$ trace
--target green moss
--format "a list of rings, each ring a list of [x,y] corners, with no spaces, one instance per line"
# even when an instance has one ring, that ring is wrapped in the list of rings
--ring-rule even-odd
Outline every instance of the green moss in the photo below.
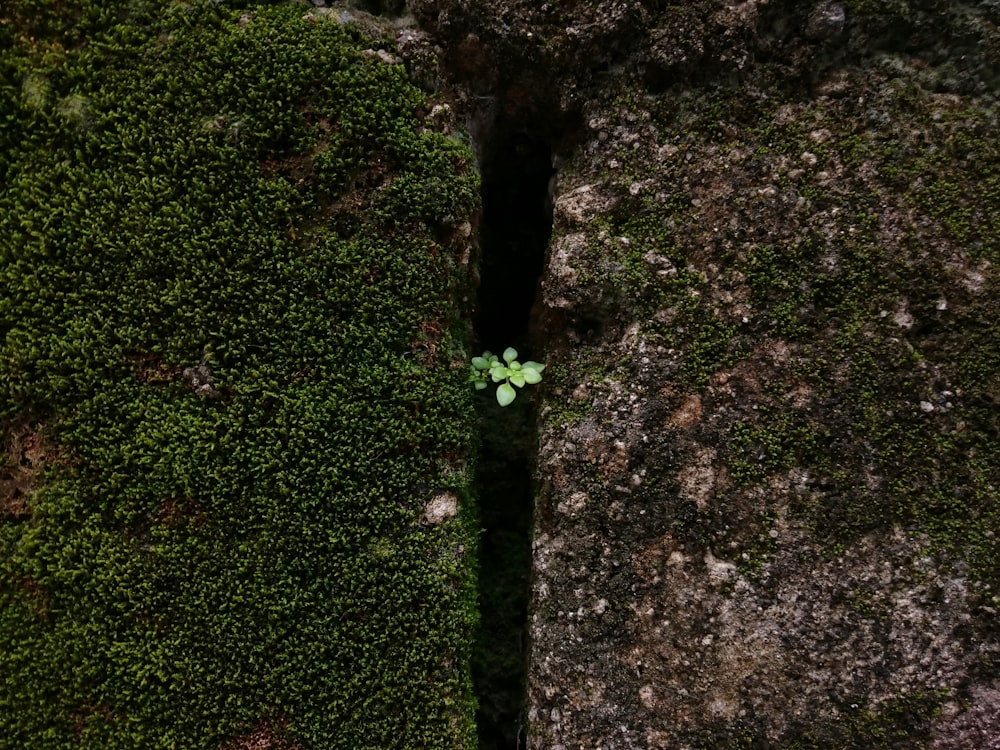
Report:
[[[962,273],[980,273],[980,285],[993,276],[978,260],[993,260],[998,233],[995,218],[1000,210],[994,176],[998,156],[992,139],[980,137],[997,118],[990,101],[932,99],[916,85],[901,84],[876,93],[877,106],[905,118],[916,142],[873,130],[845,135],[842,122],[854,115],[827,112],[821,103],[791,124],[748,136],[749,143],[767,142],[769,152],[795,158],[806,149],[825,162],[854,164],[860,171],[884,163],[886,186],[844,179],[817,193],[795,188],[814,208],[829,211],[836,240],[807,228],[779,244],[757,244],[731,258],[750,287],[753,332],[793,343],[808,368],[789,366],[770,373],[772,390],[762,396],[752,418],[734,425],[728,466],[737,483],[758,483],[796,467],[804,468],[831,501],[817,507],[803,497],[798,516],[833,547],[894,523],[928,534],[940,550],[969,565],[980,584],[995,584],[997,561],[991,528],[997,523],[996,474],[991,457],[996,457],[995,420],[984,405],[996,401],[997,347],[994,303],[961,282]],[[892,190],[921,217],[921,234],[898,237],[896,246],[884,244],[893,211],[885,196]],[[952,246],[973,271],[954,270],[941,260],[941,250],[930,251],[928,233],[938,245]],[[790,407],[781,395],[805,387],[809,414]],[[894,322],[902,299],[917,322],[912,329]],[[873,488],[858,487],[859,474],[885,480]],[[809,137],[809,127],[828,128],[820,143]]]
[[[733,427],[731,444],[734,454],[729,463],[729,470],[734,482],[739,486],[746,486],[760,482],[772,474],[786,472],[794,466],[811,464],[817,461],[821,446],[825,441],[819,430],[804,414],[794,411],[782,411],[774,413],[765,410],[759,417],[759,423],[737,422]]]
[[[806,103],[720,86],[682,87],[659,100],[623,94],[614,126],[639,133],[654,128],[660,143],[618,149],[606,188],[621,199],[606,229],[609,237],[626,237],[629,242],[605,243],[595,251],[592,267],[609,269],[606,283],[617,290],[624,316],[642,321],[647,346],[662,345],[681,367],[664,366],[662,376],[672,384],[714,393],[713,376],[730,367],[740,407],[719,447],[730,476],[741,486],[764,484],[795,469],[809,482],[792,504],[793,521],[811,529],[832,554],[870,533],[898,526],[932,539],[935,547],[995,592],[1000,565],[992,529],[998,524],[996,415],[1000,361],[998,310],[987,289],[994,283],[1000,201],[995,140],[985,136],[996,128],[997,107],[993,99],[928,93],[931,72],[906,58],[887,57],[881,63],[894,76],[851,79],[865,101],[830,96]],[[884,12],[923,25],[934,9],[926,4],[898,3]],[[660,275],[644,258],[651,252],[668,259],[677,273]],[[740,299],[739,318],[723,300]],[[715,236],[707,225],[729,226]],[[768,354],[778,347],[783,361]],[[879,9],[856,8],[867,16]]]
[[[400,68],[363,57],[366,39],[333,21],[305,19],[301,7],[255,8],[243,16],[206,5],[171,5],[161,18],[112,25],[82,7],[95,21],[85,46],[62,48],[33,26],[22,45],[0,56],[0,144],[17,144],[0,163],[0,308],[0,417],[34,414],[59,447],[48,458],[47,478],[29,498],[30,516],[0,515],[0,669],[6,682],[0,712],[5,739],[21,748],[212,747],[265,727],[279,741],[314,748],[469,747],[475,743],[469,665],[476,604],[472,566],[476,528],[469,510],[435,528],[419,522],[425,501],[445,490],[469,501],[469,474],[456,468],[471,449],[471,402],[462,370],[451,369],[463,279],[449,240],[452,227],[474,212],[479,191],[470,153],[455,141],[420,129],[421,96]],[[0,27],[8,36],[34,5],[19,1]],[[192,374],[200,364],[212,381],[198,396]]]
[[[593,362],[587,370],[580,369],[587,364],[581,361],[582,350],[576,350],[566,356],[575,358],[571,361],[560,361],[547,368],[545,374],[545,388],[547,392],[557,394],[557,398],[550,399],[547,415],[548,420],[565,428],[578,424],[587,418],[593,411],[593,398],[574,398],[571,392],[574,387],[585,378],[591,381],[602,378],[605,374]]]
[[[789,746],[798,750],[818,750],[834,747],[850,750],[865,750],[872,748],[919,747],[929,739],[931,721],[939,714],[941,705],[948,696],[948,691],[926,691],[917,690],[904,692],[876,707],[865,708],[862,700],[850,706],[836,726],[819,731],[806,727],[801,735]]]

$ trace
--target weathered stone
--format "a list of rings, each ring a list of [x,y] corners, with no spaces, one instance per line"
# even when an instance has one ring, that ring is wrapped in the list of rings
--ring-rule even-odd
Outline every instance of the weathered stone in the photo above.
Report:
[[[826,0],[817,5],[809,15],[805,29],[805,36],[814,41],[824,41],[835,38],[841,34],[844,28],[846,17],[845,7],[840,3]]]
[[[429,500],[424,507],[424,511],[421,517],[421,523],[428,525],[437,525],[454,517],[458,514],[459,503],[458,496],[452,492],[444,492],[436,495]]]
[[[996,541],[998,469],[996,305],[1000,158],[996,145],[999,18],[989,5],[912,0],[893,4],[724,2],[654,3],[590,0],[540,5],[524,0],[472,4],[418,4],[426,24],[445,41],[474,34],[489,56],[473,71],[457,66],[459,81],[490,82],[498,111],[551,140],[558,156],[553,235],[539,303],[553,381],[541,408],[528,701],[529,748],[837,747],[992,747],[998,743],[995,706],[1000,654]]]

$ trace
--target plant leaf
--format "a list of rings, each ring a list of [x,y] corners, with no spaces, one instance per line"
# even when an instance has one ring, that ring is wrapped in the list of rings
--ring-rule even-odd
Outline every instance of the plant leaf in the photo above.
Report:
[[[529,368],[524,368],[520,373],[525,381],[530,384],[536,384],[541,382],[541,376],[536,369]]]
[[[500,382],[507,379],[509,372],[506,367],[499,366],[501,367],[492,368],[490,372],[493,382]]]
[[[508,347],[503,353],[503,358],[505,362],[509,363],[517,359],[518,354],[516,350],[512,347]]]
[[[489,360],[483,357],[473,357],[472,360],[472,366],[480,370],[484,370],[489,368],[490,364]]]
[[[474,383],[476,390],[482,390],[486,388],[487,387],[487,383],[483,380],[478,380]]]
[[[516,397],[516,391],[507,382],[498,387],[496,395],[497,400],[501,407],[504,407],[510,404]]]
[[[520,388],[525,385],[526,379],[522,372],[515,372],[510,375],[510,382],[516,386]]]
[[[534,370],[539,373],[543,371],[546,365],[532,361],[527,362],[522,364],[522,369],[530,369]]]

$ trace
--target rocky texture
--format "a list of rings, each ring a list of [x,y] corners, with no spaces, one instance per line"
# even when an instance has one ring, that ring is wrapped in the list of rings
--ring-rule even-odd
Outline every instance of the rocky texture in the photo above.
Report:
[[[499,122],[548,140],[558,156],[554,231],[536,313],[535,337],[548,345],[547,390],[542,401],[529,674],[530,748],[838,747],[989,747],[997,738],[995,699],[1000,657],[997,623],[998,427],[997,253],[1000,246],[1000,157],[997,140],[1000,8],[991,2],[758,2],[590,0],[557,3],[412,0],[411,9],[436,40],[481,142]]]
[[[976,748],[980,750],[994,750],[1000,747],[1000,728],[996,718],[1000,712],[1000,692],[996,683],[978,686],[974,688],[964,710],[957,703],[949,703],[944,706],[939,719],[935,721],[933,742],[931,747],[935,750],[949,750],[953,748]]]
[[[532,748],[965,748],[998,746],[998,421],[998,106],[1000,5],[969,0],[743,0],[409,0],[419,28],[399,31],[398,50],[414,81],[449,96],[426,102],[421,129],[446,144],[464,117],[485,166],[498,139],[556,159],[554,226],[533,332],[549,366],[541,405],[528,708]],[[255,391],[239,356],[196,366],[204,341],[170,343],[168,360],[85,335],[52,352],[88,352],[98,377],[150,399],[171,397],[208,425],[185,433],[204,441],[224,408],[271,415],[276,396]],[[7,724],[59,725],[65,737],[101,743],[128,720],[154,737],[156,720],[175,734],[197,711],[166,713],[143,697],[110,705],[101,691],[54,700],[56,670],[28,669],[38,686]],[[338,234],[352,234],[377,195],[396,194],[379,155],[341,166],[314,149],[263,150],[260,184],[286,183],[282,196],[344,178],[357,189],[346,196],[317,195]],[[4,544],[13,550],[19,531],[52,535],[54,551],[83,536],[28,529],[28,501],[51,457],[49,424],[22,416],[4,423]],[[463,547],[426,547],[431,532],[449,527],[455,506],[449,493],[413,484],[405,521],[419,543],[379,540],[342,555],[345,570],[363,558],[388,575],[418,559],[446,562]],[[52,123],[67,140],[86,138],[98,115],[73,78],[54,80],[7,61],[0,76],[35,124]],[[419,178],[378,216],[380,240],[401,220],[423,222],[464,267],[474,222],[455,215],[439,180]],[[113,609],[81,608],[80,647],[50,660],[60,665],[122,647],[120,608],[131,618],[129,644],[148,649],[143,633],[173,624],[175,602],[149,609],[103,594]],[[145,516],[166,538],[231,538],[220,503],[243,496],[241,465],[226,496],[148,495]],[[4,609],[11,645],[74,598],[65,579],[8,555],[10,608]],[[219,728],[189,730],[233,746],[284,744],[285,719],[253,704]],[[359,370],[380,385],[410,377],[391,368],[448,358],[436,316],[426,315],[401,356]],[[18,0],[0,23],[0,40],[42,53],[37,41],[54,34],[51,0]],[[371,644],[367,623],[385,600],[333,606],[326,644]],[[402,736],[390,722],[412,728],[412,716],[393,694],[380,711],[367,704],[328,730],[372,736],[364,722],[382,722],[386,744]],[[287,85],[273,107],[250,124],[213,108],[200,123],[206,138],[241,143],[262,125],[282,121]],[[304,20],[377,27],[369,12],[407,21],[400,0],[357,0],[354,9],[317,7]],[[319,700],[326,670],[294,692],[290,733],[314,721],[322,745],[331,713]],[[36,369],[16,380],[22,400],[80,384],[39,355]],[[35,131],[16,118],[1,130],[0,172],[10,172]],[[269,372],[293,393],[313,382],[309,358],[293,351]],[[45,65],[55,66],[116,11],[62,33]],[[129,438],[97,437],[77,450],[92,463]],[[127,550],[113,526],[120,562],[151,551],[140,523]],[[335,267],[360,269],[345,295],[374,283],[379,266],[345,261]],[[413,410],[402,428],[362,421],[374,441],[412,433]],[[359,53],[371,65],[393,65],[396,53],[380,43]],[[274,597],[318,591],[313,570],[294,586],[276,585]],[[435,606],[455,592],[433,579],[419,605]],[[293,245],[314,238],[315,226],[280,225]],[[373,450],[386,481],[400,482],[414,466],[392,468]],[[77,152],[68,150],[45,187],[60,185]],[[400,296],[397,284],[378,301],[377,325]],[[343,107],[326,119],[302,112],[325,135]],[[103,563],[85,578],[113,588]],[[268,518],[301,512],[298,502],[283,502]],[[423,709],[444,694],[430,689],[412,704]],[[317,650],[306,644],[300,662],[313,665]],[[331,441],[306,444],[310,460]],[[430,429],[446,423],[419,408]],[[281,343],[301,348],[302,336],[288,334]],[[248,653],[237,638],[224,655]],[[155,653],[174,674],[184,665]],[[144,19],[143,3],[121,13]],[[427,683],[412,667],[399,676]],[[426,388],[437,404],[447,389]],[[454,660],[434,663],[454,675]]]

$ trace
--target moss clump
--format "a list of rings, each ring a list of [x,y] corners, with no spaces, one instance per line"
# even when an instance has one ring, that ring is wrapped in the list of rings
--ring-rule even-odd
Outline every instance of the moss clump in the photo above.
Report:
[[[902,692],[875,711],[862,708],[856,703],[851,713],[845,716],[840,724],[832,730],[832,738],[828,736],[818,739],[814,729],[804,725],[800,736],[791,741],[790,747],[796,750],[817,750],[834,746],[852,750],[865,750],[869,748],[893,748],[912,745],[916,742],[926,742],[933,719],[940,714],[940,706],[948,696],[945,692],[918,691]]]
[[[476,209],[478,186],[468,151],[449,137],[422,128],[423,97],[399,67],[362,53],[371,43],[355,31],[297,7],[257,8],[241,14],[201,4],[170,4],[162,16],[128,19],[88,31],[86,45],[67,45],[85,8],[51,38],[23,25],[29,3],[19,1],[5,17],[0,32],[16,44],[0,56],[0,286],[0,418],[7,434],[26,419],[56,446],[39,458],[25,509],[0,514],[0,726],[12,747],[211,747],[265,734],[277,746],[323,748],[466,747],[475,744],[469,664],[476,595],[470,569],[475,539],[468,509],[436,526],[421,516],[427,501],[444,494],[467,501],[471,404],[462,369],[451,367],[465,335],[453,303],[464,283],[454,227]]]

